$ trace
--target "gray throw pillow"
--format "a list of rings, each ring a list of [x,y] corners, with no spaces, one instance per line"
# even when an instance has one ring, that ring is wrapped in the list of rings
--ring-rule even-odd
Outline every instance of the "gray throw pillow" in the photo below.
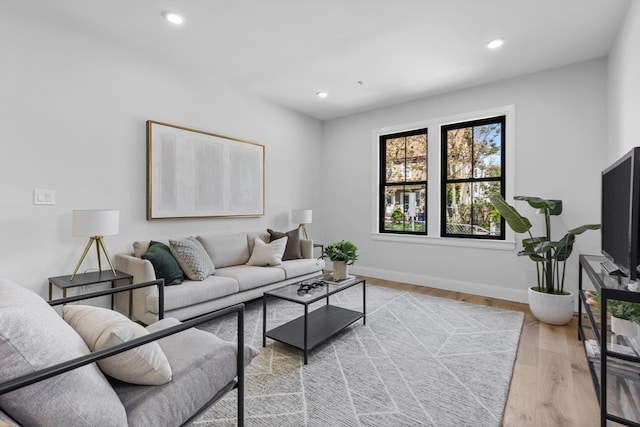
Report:
[[[148,249],[145,253],[141,255],[141,259],[149,260],[153,266],[155,273],[156,279],[164,279],[166,286],[177,285],[183,283],[184,277],[184,273],[178,262],[172,254],[169,247],[162,243],[154,241],[151,241]]]
[[[209,255],[199,241],[193,237],[189,237],[184,239],[169,240],[171,252],[175,257],[188,278],[195,281],[200,281],[215,273],[215,267]]]
[[[301,259],[302,257],[300,247],[299,228],[285,232],[275,231],[271,229],[266,229],[270,236],[270,242],[282,238],[286,236],[288,238],[284,254],[282,258],[282,261],[297,259]]]

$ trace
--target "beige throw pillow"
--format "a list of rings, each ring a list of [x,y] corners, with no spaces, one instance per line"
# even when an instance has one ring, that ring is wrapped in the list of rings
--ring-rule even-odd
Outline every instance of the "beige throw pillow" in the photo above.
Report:
[[[282,258],[285,250],[288,237],[285,236],[270,243],[265,243],[260,237],[256,237],[254,241],[254,246],[252,254],[246,265],[259,266],[272,266],[282,264]]]
[[[63,318],[83,339],[88,347],[93,352],[108,348],[149,334],[145,328],[129,319],[120,313],[105,308],[81,305],[64,305],[63,310]],[[128,383],[146,385],[160,385],[169,382],[172,378],[172,371],[167,359],[157,342],[152,342],[96,362],[102,371],[107,375]]]

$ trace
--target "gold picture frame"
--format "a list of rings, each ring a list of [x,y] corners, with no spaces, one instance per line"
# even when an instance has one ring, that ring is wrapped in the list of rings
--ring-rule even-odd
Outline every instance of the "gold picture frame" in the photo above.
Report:
[[[182,218],[232,217],[255,217],[264,215],[264,161],[265,149],[264,145],[239,139],[160,122],[147,120],[147,220]]]

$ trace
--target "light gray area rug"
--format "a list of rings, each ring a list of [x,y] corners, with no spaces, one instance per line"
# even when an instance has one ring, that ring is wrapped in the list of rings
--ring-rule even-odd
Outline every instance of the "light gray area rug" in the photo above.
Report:
[[[303,365],[302,351],[268,339],[266,348],[262,348],[262,301],[247,303],[245,321],[245,340],[261,351],[246,370],[245,414],[247,426],[469,426],[500,426],[523,321],[522,313],[377,286],[367,285],[367,325],[359,321],[309,353],[308,365]],[[232,391],[194,422],[198,426],[236,426],[236,391]],[[269,298],[267,325],[269,329],[303,314],[303,305]],[[331,297],[332,304],[358,310],[362,308],[362,287],[358,285]],[[203,328],[227,339],[234,339],[236,321],[231,317],[207,324]]]

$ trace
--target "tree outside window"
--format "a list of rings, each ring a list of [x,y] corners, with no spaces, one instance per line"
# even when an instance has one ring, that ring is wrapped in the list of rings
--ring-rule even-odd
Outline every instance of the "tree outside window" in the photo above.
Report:
[[[420,234],[424,236],[427,232],[426,202],[427,196],[427,129],[419,129],[410,131],[380,136],[380,216],[379,232],[391,233]]]
[[[489,196],[494,193],[504,194],[504,184],[505,156],[504,152],[505,130],[505,116],[441,126],[442,157],[441,202],[442,214],[441,237],[465,237],[499,239],[504,239],[504,222],[489,201]]]

